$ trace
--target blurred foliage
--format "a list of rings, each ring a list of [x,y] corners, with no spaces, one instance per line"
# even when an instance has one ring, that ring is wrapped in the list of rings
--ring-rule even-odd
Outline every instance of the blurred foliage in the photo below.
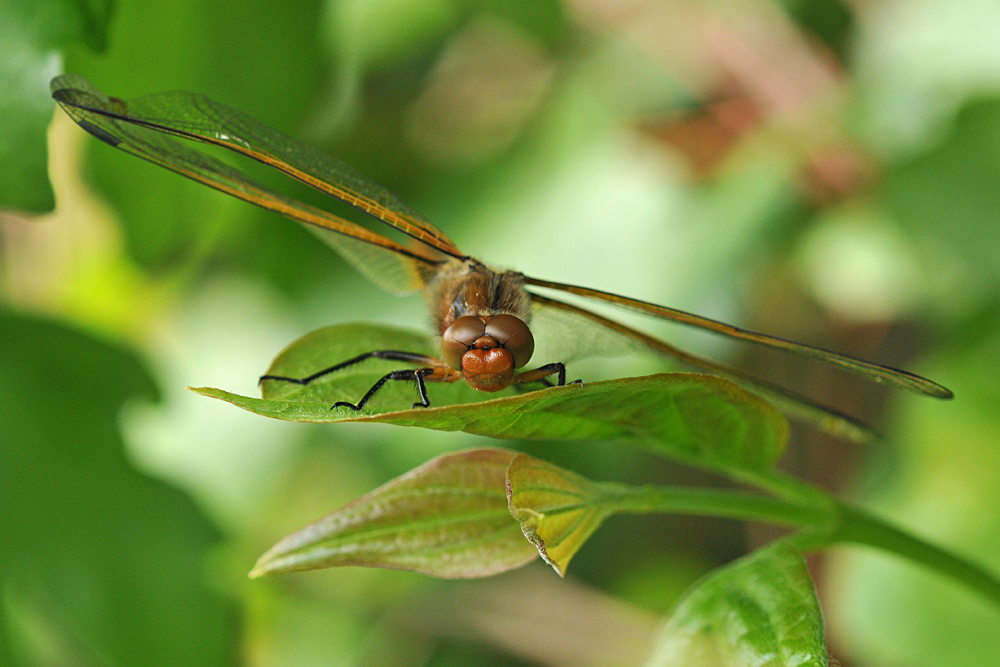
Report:
[[[913,237],[920,239],[924,251],[955,259],[965,264],[963,278],[974,281],[967,291],[993,291],[1000,280],[1000,241],[992,234],[1000,206],[1000,191],[995,187],[1000,181],[1000,99],[975,99],[962,109],[943,142],[927,153],[894,165],[887,173],[885,195],[888,208]]]
[[[4,46],[4,57],[0,59],[0,118],[4,119],[0,132],[0,208],[13,208],[35,212],[49,211],[54,205],[52,190],[46,177],[46,128],[51,118],[47,81],[61,70],[60,50],[75,42],[82,42],[96,51],[104,50],[112,7],[111,0],[11,0],[0,4],[0,41]]]
[[[673,341],[739,364],[857,415],[888,433],[888,444],[863,451],[798,427],[784,465],[828,488],[841,489],[913,531],[998,570],[998,443],[1000,288],[993,220],[1000,206],[1000,6],[988,0],[849,3],[836,0],[466,0],[218,0],[33,2],[0,1],[0,285],[3,302],[0,425],[0,664],[51,664],[602,664],[596,656],[619,655],[638,665],[656,619],[697,576],[773,536],[757,528],[687,517],[621,517],[607,523],[575,558],[570,580],[501,578],[458,586],[410,574],[351,568],[246,581],[255,558],[281,536],[440,453],[482,444],[472,436],[345,424],[319,427],[271,422],[182,391],[186,385],[218,385],[246,395],[282,345],[319,326],[361,320],[414,327],[426,318],[420,302],[382,296],[303,229],[72,133],[58,115],[50,128],[55,214],[38,216],[52,206],[43,133],[54,112],[46,82],[59,71],[79,72],[105,91],[126,98],[169,89],[199,91],[329,151],[385,185],[478,257],[542,276],[616,291],[922,372],[956,390],[950,405],[888,394],[831,372],[657,325]],[[846,666],[991,664],[1000,630],[997,614],[951,584],[883,558],[846,550],[820,561],[818,584],[833,654]],[[516,448],[597,479],[696,485],[715,479],[612,443],[516,442]],[[571,374],[589,380],[662,370],[657,361],[631,356],[573,365]]]
[[[228,664],[234,650],[232,604],[205,585],[203,557],[220,537],[187,496],[136,471],[124,458],[116,421],[123,402],[155,395],[152,381],[133,356],[59,325],[5,313],[0,321],[0,335],[5,351],[0,367],[0,383],[4,388],[0,409],[0,468],[4,470],[0,494],[0,531],[4,536],[0,550],[0,587],[10,643],[21,664]]]

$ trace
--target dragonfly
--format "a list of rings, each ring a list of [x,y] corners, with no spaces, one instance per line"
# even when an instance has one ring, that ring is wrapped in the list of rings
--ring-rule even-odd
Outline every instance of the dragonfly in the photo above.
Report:
[[[948,388],[916,374],[820,348],[748,330],[680,310],[592,288],[540,279],[516,271],[496,269],[466,254],[444,234],[385,188],[333,157],[203,95],[181,91],[163,92],[127,101],[105,95],[79,75],[69,74],[52,79],[52,97],[79,126],[105,143],[215,189],[298,222],[310,228],[375,285],[399,295],[423,291],[441,342],[441,357],[398,350],[375,350],[300,378],[266,375],[260,381],[306,384],[372,358],[396,361],[412,366],[383,375],[357,403],[339,402],[333,406],[361,410],[388,381],[414,381],[420,399],[413,407],[430,407],[427,383],[464,381],[479,391],[494,392],[516,384],[566,385],[566,361],[552,361],[525,371],[534,353],[533,322],[547,318],[590,333],[605,341],[617,341],[666,356],[693,368],[723,376],[769,399],[790,416],[812,422],[824,430],[864,442],[872,433],[860,420],[731,366],[679,349],[668,342],[582,306],[545,294],[564,293],[687,325],[815,360],[890,386],[941,399],[954,397]],[[366,227],[263,186],[242,171],[195,147],[200,143],[220,147],[263,164],[343,202],[402,234],[402,244]]]

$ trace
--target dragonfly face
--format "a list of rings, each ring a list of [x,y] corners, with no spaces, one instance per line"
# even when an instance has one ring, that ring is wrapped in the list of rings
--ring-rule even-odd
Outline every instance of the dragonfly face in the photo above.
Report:
[[[482,316],[465,315],[455,320],[442,334],[442,356],[451,368],[462,371],[465,379],[473,388],[484,391],[498,391],[515,382],[515,369],[523,367],[529,360],[534,350],[534,339],[526,323],[513,315],[502,313]]]
[[[462,373],[464,378],[473,388],[484,391],[498,391],[517,382],[516,370],[528,364],[534,349],[534,339],[528,327],[531,318],[530,299],[523,286],[523,276],[516,272],[496,271],[471,258],[460,261],[454,260],[443,265],[435,278],[425,289],[425,297],[431,310],[436,314],[436,325],[441,334],[443,360],[453,369]]]
[[[107,97],[80,76],[66,75],[52,80],[53,97],[80,126],[107,144],[308,226],[374,283],[396,295],[422,290],[442,338],[442,359],[395,350],[377,350],[302,378],[264,376],[263,380],[305,383],[372,356],[423,366],[415,370],[397,371],[384,377],[356,404],[343,404],[359,410],[387,380],[416,380],[424,408],[430,404],[424,382],[466,380],[473,388],[493,392],[515,383],[548,382],[546,378],[557,374],[559,385],[565,382],[564,358],[524,372],[535,346],[528,326],[534,315],[554,314],[581,330],[590,329],[606,340],[621,340],[728,378],[772,400],[788,414],[808,420],[827,430],[865,440],[870,431],[846,415],[734,368],[688,353],[652,336],[586,309],[533,291],[538,288],[575,295],[777,349],[839,367],[881,383],[939,398],[952,398],[950,390],[918,375],[818,348],[746,330],[686,312],[590,288],[544,280],[511,271],[497,271],[461,252],[447,236],[396,198],[391,192],[331,157],[204,96],[185,92],[161,93],[129,101]],[[369,229],[266,188],[237,169],[196,149],[191,142],[215,145],[263,163],[340,200],[409,237],[408,244],[398,243]],[[601,352],[593,345],[589,353]]]

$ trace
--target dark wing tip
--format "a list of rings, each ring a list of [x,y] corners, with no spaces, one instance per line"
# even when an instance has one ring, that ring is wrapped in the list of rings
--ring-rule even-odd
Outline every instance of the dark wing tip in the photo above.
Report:
[[[50,83],[50,89],[53,99],[68,112],[73,108],[88,110],[100,110],[107,105],[107,98],[98,90],[89,84],[87,80],[80,75],[72,74],[57,76]]]
[[[117,147],[121,143],[120,139],[86,118],[89,113],[102,114],[106,106],[106,101],[101,93],[90,85],[82,76],[74,74],[68,74],[55,77],[50,83],[50,88],[53,99],[74,119],[79,126],[90,134],[113,147]]]
[[[113,147],[117,147],[121,142],[121,140],[102,129],[85,120],[80,119],[76,122],[81,128],[85,130],[93,136],[108,144]]]
[[[932,396],[939,399],[945,400],[949,400],[954,399],[955,395],[952,391],[943,386],[935,384],[934,389],[930,394]]]
[[[893,373],[891,378],[877,377],[873,378],[878,382],[882,382],[887,379],[901,387],[926,396],[943,400],[950,400],[954,398],[954,393],[943,385],[916,374],[894,368],[884,367],[884,371]]]
[[[78,74],[71,73],[57,76],[50,81],[50,91],[53,97],[58,101],[62,101],[72,95],[73,92],[81,92],[94,94],[98,92],[84,77]]]

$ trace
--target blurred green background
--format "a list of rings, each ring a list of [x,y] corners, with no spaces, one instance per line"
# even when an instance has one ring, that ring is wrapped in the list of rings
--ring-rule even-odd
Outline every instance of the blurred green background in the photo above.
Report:
[[[254,559],[280,537],[441,452],[489,443],[471,436],[353,425],[326,428],[271,422],[185,391],[184,386],[215,386],[246,394],[281,347],[318,326],[360,320],[423,327],[427,317],[419,297],[401,300],[379,293],[304,229],[111,149],[85,135],[50,102],[47,80],[61,72],[78,72],[111,95],[127,98],[174,88],[202,92],[339,157],[390,188],[476,257],[538,276],[616,291],[926,374],[956,391],[951,404],[893,393],[825,369],[647,321],[649,329],[842,408],[885,431],[887,443],[863,449],[797,426],[783,467],[878,511],[904,527],[1000,571],[1000,173],[1000,5],[990,0],[704,0],[120,0],[0,0],[0,659],[1,665],[639,665],[660,619],[695,578],[776,536],[770,529],[717,520],[655,517],[614,518],[582,549],[564,582],[541,565],[481,582],[440,582],[407,573],[349,569],[246,580]],[[891,558],[851,548],[810,559],[826,616],[831,653],[845,666],[1000,665],[1000,615],[964,589]],[[524,443],[513,445],[594,478],[663,483],[723,483],[701,473],[655,460],[622,442]],[[570,367],[573,377],[623,376],[662,369],[656,359],[626,358]]]

